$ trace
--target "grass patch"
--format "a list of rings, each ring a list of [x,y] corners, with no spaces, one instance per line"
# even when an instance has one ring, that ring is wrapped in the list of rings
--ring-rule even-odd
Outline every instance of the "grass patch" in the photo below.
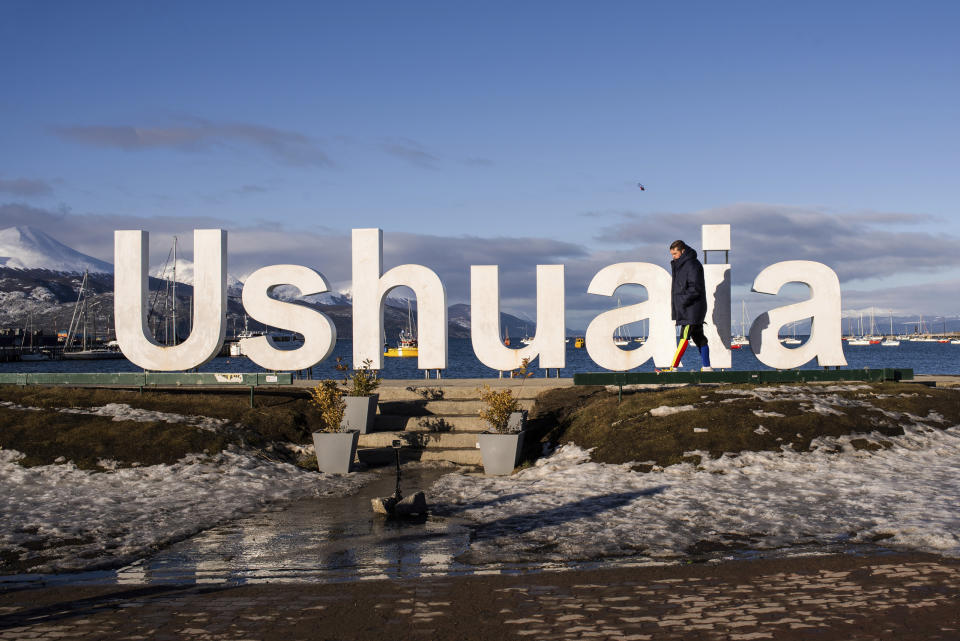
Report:
[[[319,416],[309,402],[305,393],[297,390],[278,392],[258,392],[253,409],[249,407],[249,397],[246,393],[181,391],[146,392],[86,388],[15,386],[0,386],[0,399],[28,407],[39,407],[41,411],[28,411],[0,407],[0,447],[25,453],[24,465],[50,464],[62,456],[85,469],[97,469],[97,459],[116,460],[121,466],[172,463],[189,453],[218,452],[232,444],[274,452],[280,458],[296,462],[296,458],[273,447],[278,443],[310,444],[312,431],[320,428]],[[226,419],[230,421],[228,428],[213,433],[187,425],[158,422],[114,421],[109,417],[59,413],[56,409],[69,407],[84,408],[100,407],[109,403],[125,403],[137,408],[172,413]]]
[[[712,456],[749,451],[778,451],[786,447],[799,451],[808,450],[814,438],[864,435],[851,446],[871,452],[892,445],[883,438],[902,435],[901,424],[914,422],[904,414],[920,417],[943,416],[944,422],[924,421],[935,428],[960,424],[960,394],[957,390],[922,388],[909,383],[858,384],[840,392],[832,385],[775,386],[761,385],[691,386],[625,394],[620,404],[616,394],[593,388],[552,390],[544,400],[553,408],[554,427],[542,437],[555,443],[572,442],[584,448],[594,448],[593,460],[609,463],[636,462],[642,471],[684,462],[699,463],[699,457],[687,454],[699,450]],[[748,394],[757,388],[776,389],[773,400],[762,400]],[[686,405],[694,409],[670,413]],[[777,398],[792,395],[799,398]]]

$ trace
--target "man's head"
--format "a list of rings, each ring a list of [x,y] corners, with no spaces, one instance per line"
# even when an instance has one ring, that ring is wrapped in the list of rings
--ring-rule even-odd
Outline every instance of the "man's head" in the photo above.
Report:
[[[680,240],[675,240],[670,246],[670,254],[673,259],[678,259],[684,252],[688,248],[684,241]]]

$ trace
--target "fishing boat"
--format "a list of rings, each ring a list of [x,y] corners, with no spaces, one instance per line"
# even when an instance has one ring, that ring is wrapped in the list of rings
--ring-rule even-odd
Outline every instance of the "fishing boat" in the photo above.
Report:
[[[393,348],[387,347],[384,352],[384,356],[388,357],[401,358],[418,357],[418,340],[415,331],[415,326],[411,302],[408,297],[407,302],[408,312],[407,327],[401,330],[399,334],[397,347]]]
[[[583,337],[577,337],[575,338],[574,347],[577,348],[583,348],[585,344],[585,341]]]

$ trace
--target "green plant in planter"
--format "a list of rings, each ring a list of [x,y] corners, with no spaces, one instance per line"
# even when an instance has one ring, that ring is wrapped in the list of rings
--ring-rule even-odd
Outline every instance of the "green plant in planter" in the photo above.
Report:
[[[318,409],[323,425],[323,431],[330,432],[338,432],[342,431],[341,424],[346,406],[343,396],[343,392],[334,380],[324,380],[310,390],[310,402]]]
[[[486,403],[486,408],[481,409],[479,416],[486,421],[499,433],[513,433],[516,429],[521,429],[526,417],[526,412],[520,409],[519,396],[526,379],[534,375],[530,367],[530,359],[526,358],[521,361],[521,366],[514,372],[522,379],[515,397],[512,388],[496,391],[485,385],[477,390],[481,393],[481,400]],[[521,420],[519,428],[510,425],[510,415],[517,412],[523,412],[524,416]],[[513,372],[510,377],[514,377]]]
[[[479,416],[499,433],[509,433],[508,426],[510,415],[519,410],[519,401],[515,398],[511,389],[493,390],[488,384],[478,388],[482,401],[487,405],[479,411]]]
[[[381,384],[382,379],[378,371],[370,368],[372,361],[369,359],[364,360],[362,368],[351,370],[349,364],[343,363],[341,358],[337,357],[336,370],[345,372],[344,377],[344,384],[347,386],[346,395],[358,397],[371,396]]]

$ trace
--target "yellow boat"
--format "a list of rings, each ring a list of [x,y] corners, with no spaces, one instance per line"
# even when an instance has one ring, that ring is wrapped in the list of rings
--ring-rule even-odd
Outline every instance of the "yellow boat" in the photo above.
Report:
[[[384,356],[389,357],[398,357],[402,358],[409,357],[418,357],[418,346],[415,344],[411,346],[409,345],[405,346],[401,344],[401,345],[395,348],[387,348],[384,353]]]
[[[585,341],[583,337],[576,337],[575,340],[574,347],[577,348],[583,348],[585,344]]]
[[[409,299],[408,302],[408,324],[406,329],[400,331],[399,338],[399,343],[396,348],[392,348],[385,344],[384,347],[384,357],[392,357],[405,358],[418,356],[418,341],[413,330],[414,325],[412,312]]]

